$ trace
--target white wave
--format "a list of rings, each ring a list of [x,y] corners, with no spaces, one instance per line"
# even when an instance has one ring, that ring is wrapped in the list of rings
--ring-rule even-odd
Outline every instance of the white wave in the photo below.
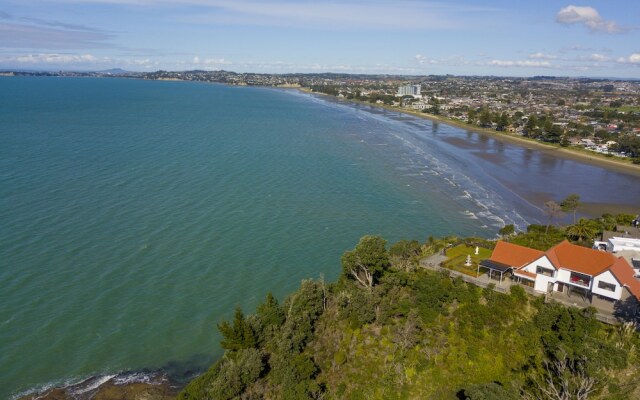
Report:
[[[37,400],[43,398],[44,394],[57,387],[62,388],[66,388],[72,386],[77,383],[85,381],[86,379],[82,379],[78,377],[71,378],[64,380],[48,382],[23,391],[15,394],[10,397],[10,400],[15,400],[20,399],[24,397],[31,396],[35,396],[32,400]]]
[[[162,376],[157,373],[133,372],[135,373],[130,373],[118,375],[113,380],[114,385],[124,385],[132,383],[161,384],[164,379]]]
[[[73,395],[77,395],[92,391],[98,388],[116,376],[117,375],[105,375],[103,376],[99,376],[94,378],[90,378],[84,381],[77,384],[78,388],[74,388],[68,391]],[[86,381],[87,385],[84,385]],[[76,386],[75,384],[71,386]]]
[[[448,178],[444,178],[444,180],[452,186],[458,186],[457,184],[450,179]]]
[[[133,383],[144,383],[152,385],[158,385],[166,382],[167,378],[162,372],[128,372],[126,373],[100,375],[83,378],[69,378],[63,381],[51,382],[36,387],[12,396],[10,400],[16,400],[24,397],[37,395],[33,400],[42,399],[51,390],[57,388],[63,389],[73,398],[93,391],[110,381],[115,385],[121,386]]]
[[[470,218],[471,219],[478,219],[478,218],[474,213],[469,210],[464,210],[466,211],[460,212],[464,215]]]

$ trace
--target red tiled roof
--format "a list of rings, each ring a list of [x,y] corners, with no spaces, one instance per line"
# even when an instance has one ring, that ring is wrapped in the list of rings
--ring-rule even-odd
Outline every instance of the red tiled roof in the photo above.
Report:
[[[615,263],[616,259],[612,254],[605,252],[575,245],[566,240],[548,250],[545,254],[556,268],[562,268],[581,273],[593,276],[597,275],[607,269]]]
[[[610,270],[612,273],[621,284],[627,287],[632,294],[638,299],[640,299],[640,281],[634,277],[634,271],[628,263],[623,257],[619,257],[615,262],[610,268]]]
[[[535,280],[537,275],[538,274],[533,273],[520,269],[516,270],[514,270],[514,274],[516,275],[520,275],[530,279]]]
[[[544,255],[545,254],[541,251],[518,245],[502,241],[498,241],[490,259],[497,262],[517,268],[527,264]]]

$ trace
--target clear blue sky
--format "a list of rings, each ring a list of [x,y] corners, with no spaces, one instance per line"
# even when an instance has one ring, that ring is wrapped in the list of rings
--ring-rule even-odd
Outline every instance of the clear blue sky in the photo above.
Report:
[[[140,71],[202,69],[213,70],[222,69],[240,72],[324,72],[525,76],[538,75],[618,77],[640,78],[640,0],[594,1],[576,3],[553,0],[526,1],[522,0],[465,1],[453,0],[437,2],[414,0],[232,0],[0,0],[0,68],[88,70],[115,68]]]

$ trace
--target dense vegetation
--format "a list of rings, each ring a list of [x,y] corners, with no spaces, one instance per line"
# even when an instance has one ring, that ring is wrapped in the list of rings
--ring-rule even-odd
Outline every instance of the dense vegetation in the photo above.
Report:
[[[637,349],[640,339],[632,325],[609,326],[596,322],[590,309],[582,310],[544,303],[543,299],[530,297],[519,287],[513,287],[510,294],[497,293],[490,288],[482,289],[448,275],[416,268],[417,259],[422,255],[436,252],[455,238],[429,239],[424,245],[414,241],[402,241],[388,248],[381,237],[366,236],[342,257],[342,274],[335,284],[320,280],[305,280],[297,291],[280,303],[269,294],[253,315],[245,316],[239,308],[233,321],[220,323],[219,329],[223,336],[222,347],[226,350],[222,359],[186,387],[179,399],[342,399],[403,399],[407,398],[468,399],[577,399],[596,398],[617,399],[640,398],[636,382],[640,376]],[[513,238],[532,241],[560,235],[564,231],[557,228],[536,227]],[[514,233],[507,229],[504,234],[513,237]]]

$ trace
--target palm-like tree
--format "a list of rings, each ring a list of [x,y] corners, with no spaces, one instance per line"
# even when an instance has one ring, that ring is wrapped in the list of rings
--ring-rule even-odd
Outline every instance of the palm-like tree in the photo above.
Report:
[[[590,222],[590,221],[584,218],[580,218],[577,223],[574,224],[567,227],[566,230],[567,235],[573,238],[578,238],[579,241],[592,238],[596,233],[596,229]]]

